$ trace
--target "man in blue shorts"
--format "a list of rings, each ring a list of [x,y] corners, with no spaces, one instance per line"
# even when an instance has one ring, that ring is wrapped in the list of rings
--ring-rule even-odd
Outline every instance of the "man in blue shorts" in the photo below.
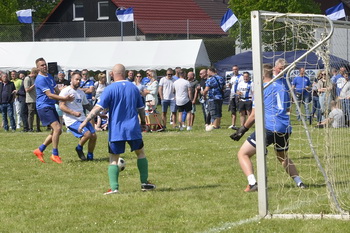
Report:
[[[114,82],[106,87],[99,100],[86,118],[79,127],[79,131],[80,133],[90,120],[94,118],[104,109],[109,109],[109,142],[110,164],[108,168],[108,172],[110,188],[104,195],[117,194],[119,188],[118,179],[119,173],[118,162],[120,154],[125,153],[125,146],[126,142],[130,145],[131,151],[135,151],[137,158],[137,166],[140,174],[141,190],[144,191],[154,190],[156,186],[148,181],[148,162],[144,150],[144,144],[142,138],[141,127],[145,128],[145,122],[144,105],[138,88],[132,83],[126,80],[125,79],[125,67],[121,64],[117,64],[112,68]],[[141,126],[140,125],[138,116],[140,112],[141,118]]]
[[[79,88],[81,80],[81,74],[73,72],[70,85],[62,90],[59,95],[63,97],[70,95],[74,95],[74,101],[70,102],[66,101],[61,101],[59,104],[60,109],[63,111],[63,118],[66,126],[74,136],[80,139],[78,144],[75,149],[77,153],[79,158],[83,161],[88,160],[93,160],[94,154],[93,154],[97,140],[97,136],[94,127],[89,121],[81,133],[77,131],[81,123],[86,117],[84,113],[84,108],[90,111],[92,108],[92,106],[87,99],[85,93],[81,90]],[[83,150],[83,146],[88,140],[88,153],[86,158]]]
[[[32,152],[38,157],[41,162],[45,163],[43,158],[44,154],[43,152],[48,145],[52,143],[52,154],[50,158],[53,161],[57,163],[62,163],[58,150],[59,137],[62,131],[61,125],[59,121],[59,117],[56,111],[55,106],[56,101],[73,101],[75,97],[70,95],[63,97],[59,96],[59,90],[53,77],[49,74],[48,74],[46,61],[42,58],[38,58],[36,61],[36,65],[39,70],[39,74],[37,76],[34,84],[36,89],[36,106],[38,114],[43,126],[50,126],[52,130],[51,132],[40,146]]]
[[[287,113],[288,108],[284,101],[288,98],[288,94],[282,85],[274,81],[271,85],[264,89],[264,101],[266,137],[266,147],[273,143],[277,158],[281,163],[285,170],[294,180],[297,186],[302,189],[306,187],[299,176],[298,172],[292,160],[288,158],[289,141],[289,137],[291,133],[291,128],[289,116]],[[248,187],[243,191],[248,192],[257,191],[258,188],[256,179],[254,175],[253,166],[250,159],[256,152],[256,139],[255,132],[253,132],[242,145],[238,153],[239,162],[242,169],[248,180]],[[253,105],[253,111],[243,126],[230,136],[233,140],[238,141],[249,129],[254,124],[255,118],[255,110]],[[265,84],[272,80],[272,66],[265,64],[263,68],[263,80]]]

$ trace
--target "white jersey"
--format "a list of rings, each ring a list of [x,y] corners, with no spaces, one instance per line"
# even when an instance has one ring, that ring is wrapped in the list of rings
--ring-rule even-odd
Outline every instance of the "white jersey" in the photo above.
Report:
[[[229,82],[231,85],[231,91],[230,98],[231,98],[236,95],[238,85],[242,80],[243,82],[243,75],[239,74],[236,76],[232,76]]]
[[[182,106],[189,102],[190,100],[188,93],[188,89],[191,88],[190,82],[189,81],[182,78],[180,78],[174,82],[174,85],[176,97],[176,105],[181,106]]]
[[[243,101],[252,100],[253,94],[253,82],[249,81],[247,82],[243,81],[239,83],[237,88],[237,92],[240,92],[239,99]]]
[[[63,112],[63,117],[65,124],[67,127],[77,121],[84,121],[86,117],[83,111],[83,105],[85,105],[89,104],[85,94],[82,90],[76,89],[78,90],[74,90],[70,85],[62,90],[61,91],[59,95],[61,96],[74,95],[75,99],[71,102],[66,101],[66,106],[70,109],[76,112],[80,112],[81,113],[80,117],[77,117],[72,115],[65,112]]]

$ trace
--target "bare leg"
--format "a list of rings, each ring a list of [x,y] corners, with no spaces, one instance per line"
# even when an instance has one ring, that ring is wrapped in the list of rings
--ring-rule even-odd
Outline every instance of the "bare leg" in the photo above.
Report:
[[[288,152],[286,151],[276,151],[276,155],[278,160],[280,161],[282,165],[285,170],[292,178],[299,175],[295,165],[294,164],[291,159],[288,158]]]
[[[243,172],[246,176],[248,176],[254,173],[253,165],[250,159],[256,152],[256,148],[251,145],[248,141],[245,141],[241,147],[238,153],[238,157],[239,163]]]

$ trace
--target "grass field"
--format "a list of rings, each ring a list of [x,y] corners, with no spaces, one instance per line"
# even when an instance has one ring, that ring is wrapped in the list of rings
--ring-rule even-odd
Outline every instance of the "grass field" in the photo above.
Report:
[[[222,129],[205,133],[200,109],[198,105],[194,131],[188,132],[169,131],[160,133],[144,133],[145,147],[149,162],[149,179],[158,186],[154,192],[141,192],[136,162],[136,156],[128,151],[123,156],[127,163],[126,170],[120,174],[120,194],[105,196],[101,194],[109,188],[107,172],[108,163],[107,142],[107,132],[98,132],[98,142],[95,154],[96,160],[91,162],[81,162],[74,151],[77,141],[71,134],[63,133],[59,148],[63,163],[58,165],[49,160],[51,145],[46,151],[46,164],[41,163],[31,152],[41,143],[48,133],[6,133],[0,129],[0,166],[1,174],[0,205],[0,232],[349,232],[349,222],[341,220],[270,220],[257,218],[258,210],[257,193],[243,193],[247,182],[238,164],[236,153],[242,142],[233,142],[228,136],[233,132],[227,128],[230,123],[229,113],[224,111]],[[300,189],[291,193],[297,199],[304,194]],[[271,147],[268,159],[275,162]]]

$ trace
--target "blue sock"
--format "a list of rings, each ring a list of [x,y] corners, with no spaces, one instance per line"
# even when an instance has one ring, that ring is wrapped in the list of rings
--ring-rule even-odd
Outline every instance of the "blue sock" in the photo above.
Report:
[[[39,149],[42,153],[46,148],[47,146],[43,144],[39,146]]]
[[[83,150],[83,148],[79,143],[78,146],[76,148],[79,150]]]
[[[52,154],[56,156],[58,156],[59,155],[58,150],[57,148],[53,148],[52,150]]]

